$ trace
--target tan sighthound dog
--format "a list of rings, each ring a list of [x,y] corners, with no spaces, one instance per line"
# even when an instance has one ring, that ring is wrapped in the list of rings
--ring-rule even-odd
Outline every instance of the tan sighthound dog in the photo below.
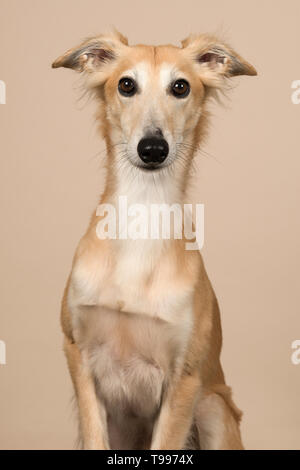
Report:
[[[84,449],[242,449],[239,425],[241,413],[232,401],[230,388],[226,385],[220,362],[222,336],[218,305],[199,252],[186,250],[184,239],[99,239],[96,229],[100,217],[95,213],[76,253],[62,304],[62,325],[65,338],[64,347],[78,403],[81,441]],[[255,69],[228,46],[209,34],[193,36],[183,41],[182,46],[130,46],[121,34],[115,32],[89,39],[56,60],[52,67],[68,67],[81,72],[87,88],[93,92],[99,103],[98,119],[107,149],[107,179],[101,202],[118,207],[120,196],[127,196],[129,203],[139,203],[143,205],[184,203],[192,159],[206,132],[208,116],[207,105],[209,98],[225,87],[228,79],[238,75],[256,75]]]

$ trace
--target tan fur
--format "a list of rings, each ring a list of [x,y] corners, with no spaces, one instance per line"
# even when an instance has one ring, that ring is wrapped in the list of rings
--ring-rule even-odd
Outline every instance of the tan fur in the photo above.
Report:
[[[62,326],[65,337],[65,351],[77,398],[82,443],[85,449],[182,449],[189,445],[199,449],[242,449],[239,427],[241,414],[232,401],[230,388],[226,386],[220,362],[222,338],[218,305],[199,252],[185,250],[185,240],[100,240],[95,233],[99,217],[94,213],[87,231],[78,246],[62,304]],[[228,78],[238,74],[255,75],[255,69],[230,48],[210,35],[194,36],[184,41],[182,48],[171,46],[129,46],[126,38],[116,33],[87,40],[77,48],[70,50],[54,62],[53,66],[73,68],[82,72],[86,85],[99,100],[98,120],[107,148],[107,177],[106,186],[100,202],[118,204],[117,197],[125,193],[131,202],[184,203],[192,160],[207,131],[208,114],[207,103],[214,89],[223,89]],[[135,166],[136,143],[149,129],[162,128],[170,146],[170,172],[164,169],[153,175],[146,175]],[[129,73],[137,75],[141,90],[134,99],[121,99],[117,92],[119,78]],[[192,87],[190,97],[184,101],[176,99],[167,92],[172,75],[186,78]]]

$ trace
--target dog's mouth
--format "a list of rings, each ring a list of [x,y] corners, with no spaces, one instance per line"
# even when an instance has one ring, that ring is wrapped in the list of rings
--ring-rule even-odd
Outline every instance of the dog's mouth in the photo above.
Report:
[[[167,167],[169,165],[163,164],[139,164],[133,163],[133,166],[139,170],[146,173],[157,173],[160,171],[161,171]]]
[[[165,168],[165,165],[138,165],[138,168],[143,171],[147,173],[156,172],[157,172]]]

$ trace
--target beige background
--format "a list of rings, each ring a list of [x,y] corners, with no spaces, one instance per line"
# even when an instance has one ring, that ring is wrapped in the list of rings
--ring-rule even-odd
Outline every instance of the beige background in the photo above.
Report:
[[[0,78],[7,84],[7,105],[0,105],[0,188],[1,194],[0,337],[7,345],[7,365],[0,367],[0,449],[38,449],[73,448],[75,427],[70,400],[72,389],[61,347],[62,337],[59,325],[60,300],[75,247],[86,226],[102,188],[101,152],[103,145],[97,137],[93,117],[93,107],[80,100],[77,75],[68,70],[52,71],[50,65],[53,59],[87,35],[107,31],[113,24],[129,37],[130,42],[161,43],[178,42],[190,33],[221,30],[239,52],[257,67],[259,78],[237,78],[225,109],[215,106],[210,140],[205,147],[210,156],[198,155],[199,171],[193,182],[193,201],[206,203],[206,240],[203,252],[207,268],[221,304],[224,338],[223,363],[237,403],[245,412],[242,428],[246,447],[261,449],[300,449],[300,367],[291,364],[291,342],[300,338],[299,239],[299,176],[300,171],[299,138],[300,107],[291,103],[291,82],[299,79],[300,1],[250,0],[194,0],[109,1],[95,0],[0,0]]]

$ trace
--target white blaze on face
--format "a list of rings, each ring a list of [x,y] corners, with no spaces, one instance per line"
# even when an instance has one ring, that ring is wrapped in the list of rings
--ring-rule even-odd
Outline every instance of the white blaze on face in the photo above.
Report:
[[[177,73],[175,67],[170,64],[162,64],[160,68],[160,83],[163,90],[167,90],[172,82],[177,79]]]

